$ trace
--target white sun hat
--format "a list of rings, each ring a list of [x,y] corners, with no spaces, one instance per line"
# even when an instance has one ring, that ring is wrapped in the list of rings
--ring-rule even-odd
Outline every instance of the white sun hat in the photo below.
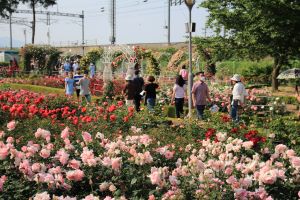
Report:
[[[125,79],[126,81],[130,80],[134,80],[133,79],[132,75],[127,75]]]
[[[236,81],[241,81],[240,76],[241,75],[235,74],[231,79],[231,80]]]

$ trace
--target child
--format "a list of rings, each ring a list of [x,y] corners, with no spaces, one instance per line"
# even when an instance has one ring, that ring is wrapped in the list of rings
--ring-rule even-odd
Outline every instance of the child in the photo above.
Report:
[[[82,77],[84,76],[80,74],[80,69],[78,68],[75,75],[74,76],[76,91],[77,99],[79,103],[80,99],[80,92],[81,86],[79,84],[80,79],[84,78]]]
[[[155,79],[154,76],[149,76],[148,78],[148,82],[145,86],[145,92],[146,94],[145,99],[145,103],[150,111],[153,111],[154,109],[156,98],[156,90],[159,86],[158,84],[154,83]]]

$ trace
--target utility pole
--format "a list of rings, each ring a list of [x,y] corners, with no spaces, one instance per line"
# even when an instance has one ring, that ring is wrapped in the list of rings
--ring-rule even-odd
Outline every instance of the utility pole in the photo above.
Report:
[[[10,33],[10,49],[12,49],[12,13],[10,13],[9,19]]]
[[[116,0],[111,0],[111,35],[110,40],[112,45],[114,45],[116,41]]]
[[[27,38],[26,27],[24,30],[24,47],[27,43]]]
[[[84,12],[82,9],[82,16],[81,14],[82,22],[82,55],[84,55],[84,43],[85,45],[84,38]]]
[[[171,10],[171,1],[173,0],[168,0],[168,45],[170,45],[170,22],[171,12],[170,14]]]
[[[168,0],[168,24],[166,28],[168,29],[168,37],[167,35],[168,39],[167,37],[168,41],[168,45],[170,45],[171,29],[170,31],[171,27],[171,6],[175,6],[179,5],[179,6],[183,4],[184,2],[184,0]]]
[[[48,31],[47,29],[48,46],[49,44],[50,46],[50,14],[48,11],[47,16],[47,21],[46,22]]]

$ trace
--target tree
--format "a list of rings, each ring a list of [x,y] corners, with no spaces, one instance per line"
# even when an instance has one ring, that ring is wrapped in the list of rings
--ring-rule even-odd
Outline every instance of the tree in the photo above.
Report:
[[[232,50],[232,46],[235,46],[234,41],[230,41],[230,40],[223,37],[218,36],[214,37],[194,37],[192,42],[196,45],[198,53],[202,57],[200,58],[206,62],[206,72],[213,75],[216,73],[216,62],[230,59],[235,57],[235,53],[237,52]]]
[[[272,75],[272,86],[273,90],[278,90],[278,80],[276,79],[282,66],[288,63],[290,59],[292,59],[299,55],[300,51],[300,1],[298,0],[244,0],[205,0],[199,5],[208,9],[209,15],[208,24],[217,31],[224,29],[227,31],[227,38],[234,40],[239,51],[247,52],[249,55],[253,54],[258,57],[272,56],[274,60]]]
[[[19,1],[17,0],[0,0],[0,16],[3,17],[8,17],[10,13],[12,13],[16,8],[19,3]]]
[[[34,44],[35,38],[36,19],[36,7],[38,4],[44,7],[45,8],[49,7],[50,6],[55,5],[57,0],[21,0],[22,3],[29,3],[30,8],[31,7],[33,15],[32,28],[32,44]]]

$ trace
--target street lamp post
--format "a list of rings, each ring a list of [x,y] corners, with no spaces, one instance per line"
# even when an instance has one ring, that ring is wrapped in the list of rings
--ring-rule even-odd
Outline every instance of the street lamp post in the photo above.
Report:
[[[189,10],[189,22],[188,26],[189,40],[189,69],[188,86],[188,91],[189,97],[188,101],[189,111],[189,118],[193,117],[192,116],[192,83],[193,79],[192,70],[192,40],[191,42],[192,36],[192,28],[191,15],[192,7],[194,6],[195,2],[195,0],[185,0],[185,4],[186,4]]]

